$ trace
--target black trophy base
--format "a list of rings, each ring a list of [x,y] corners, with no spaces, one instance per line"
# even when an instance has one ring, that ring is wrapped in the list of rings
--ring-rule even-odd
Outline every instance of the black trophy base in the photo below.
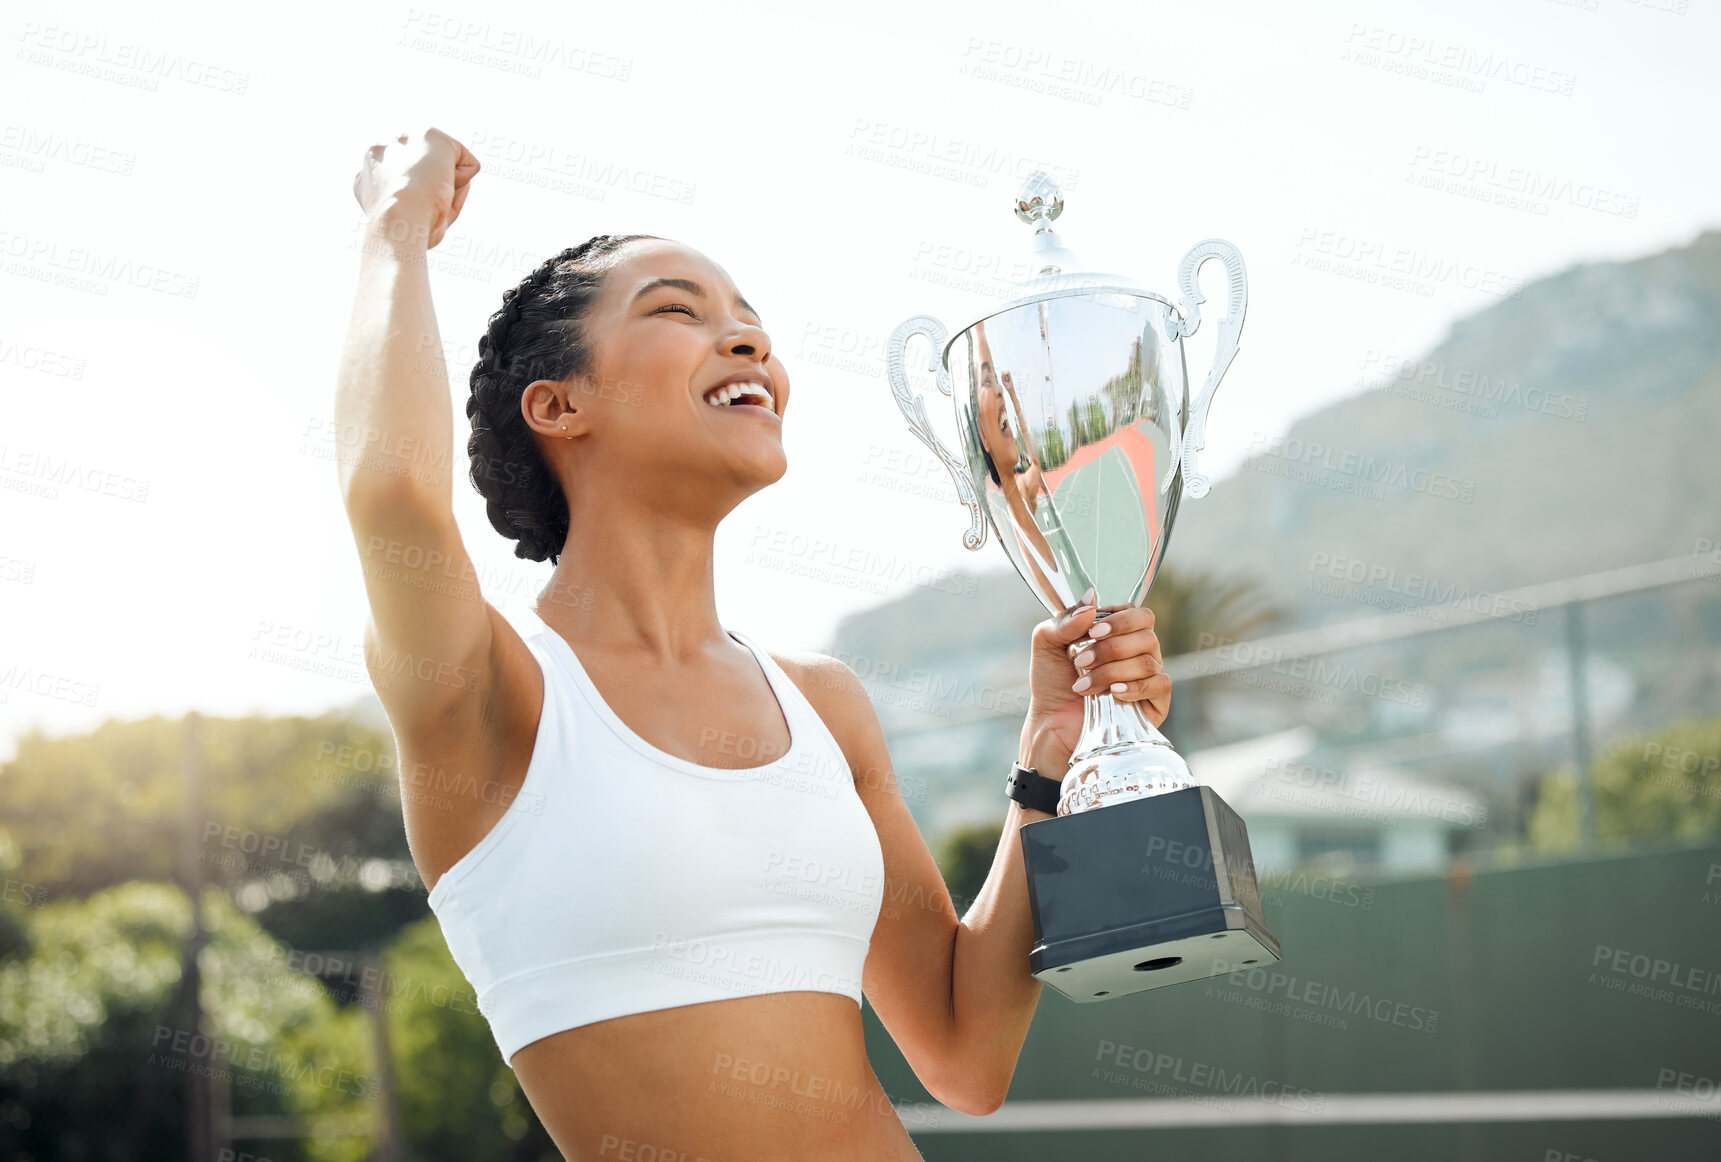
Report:
[[[1020,829],[1035,936],[1029,967],[1033,976],[1077,1002],[1099,1001],[1279,961],[1280,945],[1266,927],[1244,821],[1209,787],[1200,786],[1025,824]]]

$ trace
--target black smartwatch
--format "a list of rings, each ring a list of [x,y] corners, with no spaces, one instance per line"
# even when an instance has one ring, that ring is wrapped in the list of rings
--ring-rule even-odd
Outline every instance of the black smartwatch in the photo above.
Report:
[[[1013,765],[1006,782],[1006,795],[1026,807],[1056,815],[1062,787],[1062,780],[1041,776],[1036,769],[1022,767],[1019,763]]]

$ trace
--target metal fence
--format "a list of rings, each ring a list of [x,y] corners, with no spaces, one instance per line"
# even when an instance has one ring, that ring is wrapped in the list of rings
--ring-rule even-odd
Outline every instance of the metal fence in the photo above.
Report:
[[[1335,613],[1325,625],[1237,642],[1205,636],[1207,648],[1166,660],[1177,688],[1164,733],[1200,769],[1203,754],[1301,728],[1307,753],[1279,771],[1286,792],[1295,776],[1307,783],[1371,772],[1471,808],[1448,814],[1443,856],[1523,844],[1545,775],[1565,768],[1581,772],[1577,848],[1594,848],[1596,812],[1589,781],[1595,757],[1627,736],[1648,735],[1678,720],[1721,715],[1721,559],[1697,554],[1491,593],[1411,585],[1345,564],[1312,570],[1309,584]],[[973,804],[973,819],[992,802],[992,768],[970,756],[995,757],[1013,744],[1026,692],[1005,689],[990,707],[969,703],[936,719],[886,727],[887,739],[916,819],[932,838],[966,815],[941,805],[956,800]],[[1349,856],[1352,870],[1369,870],[1368,852],[1342,850],[1355,836],[1341,826],[1323,833],[1315,820],[1325,808],[1336,819],[1386,805],[1341,787],[1338,796],[1304,803],[1308,827],[1296,857]],[[881,685],[874,698],[888,700],[895,690]],[[1371,611],[1345,616],[1346,606]]]
[[[1426,784],[1462,789],[1486,803],[1485,822],[1467,829],[1461,847],[1480,851],[1522,839],[1542,776],[1566,766],[1578,772],[1580,849],[1595,847],[1594,757],[1626,736],[1647,735],[1677,720],[1721,714],[1721,570],[1704,556],[1688,556],[1343,620],[1309,629],[1245,641],[1212,641],[1208,648],[1167,660],[1167,670],[1179,686],[1167,732],[1185,753],[1301,722],[1314,728],[1328,767],[1398,770]],[[1373,588],[1370,573],[1332,570],[1328,594],[1368,606],[1395,600]]]

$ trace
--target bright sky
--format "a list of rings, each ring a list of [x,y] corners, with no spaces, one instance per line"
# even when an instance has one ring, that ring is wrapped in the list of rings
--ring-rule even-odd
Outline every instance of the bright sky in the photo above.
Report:
[[[1448,3],[768,4],[309,3],[281,8],[27,1],[5,7],[0,109],[0,756],[25,727],[84,730],[113,715],[315,711],[362,694],[363,589],[328,458],[333,375],[354,284],[357,210],[349,185],[364,149],[407,126],[443,128],[486,164],[432,278],[460,419],[476,337],[505,289],[549,254],[595,233],[654,232],[695,245],[724,266],[760,311],[793,381],[786,478],[736,510],[719,534],[719,608],[726,622],[777,648],[823,648],[841,615],[956,571],[1004,567],[995,544],[969,554],[954,489],[903,424],[883,374],[882,341],[905,316],[930,312],[953,326],[1019,277],[1029,233],[1007,210],[1021,176],[1042,165],[1066,181],[1062,236],[1096,267],[1124,271],[1173,298],[1178,257],[1202,237],[1226,237],[1246,256],[1251,294],[1243,344],[1210,414],[1208,465],[1229,472],[1256,437],[1357,388],[1368,367],[1423,354],[1456,319],[1572,262],[1636,257],[1720,225],[1721,164],[1708,139],[1721,97],[1716,6],[1687,0],[1456,0]],[[457,513],[487,589],[510,614],[524,607],[549,570],[515,560],[463,483]],[[1210,359],[1211,327],[1190,341],[1192,375]],[[949,402],[935,398],[937,423],[953,433]]]

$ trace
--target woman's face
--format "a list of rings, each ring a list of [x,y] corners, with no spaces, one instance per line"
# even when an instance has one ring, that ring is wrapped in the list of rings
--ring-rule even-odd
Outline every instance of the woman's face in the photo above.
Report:
[[[603,288],[583,323],[594,350],[590,372],[567,381],[567,407],[587,415],[573,426],[582,439],[570,440],[572,459],[611,472],[623,472],[634,487],[647,486],[666,499],[679,487],[691,495],[736,500],[780,478],[786,469],[781,427],[789,395],[789,377],[757,315],[722,268],[693,249],[666,239],[631,243],[605,275]],[[757,404],[738,397],[723,405],[708,402],[713,388],[739,377],[765,389]]]
[[[985,337],[983,323],[975,327],[980,360],[980,381],[977,391],[977,422],[982,443],[1001,479],[1008,477],[1014,470],[1019,458],[1019,452],[1010,424],[1008,407],[993,364],[990,349]]]

